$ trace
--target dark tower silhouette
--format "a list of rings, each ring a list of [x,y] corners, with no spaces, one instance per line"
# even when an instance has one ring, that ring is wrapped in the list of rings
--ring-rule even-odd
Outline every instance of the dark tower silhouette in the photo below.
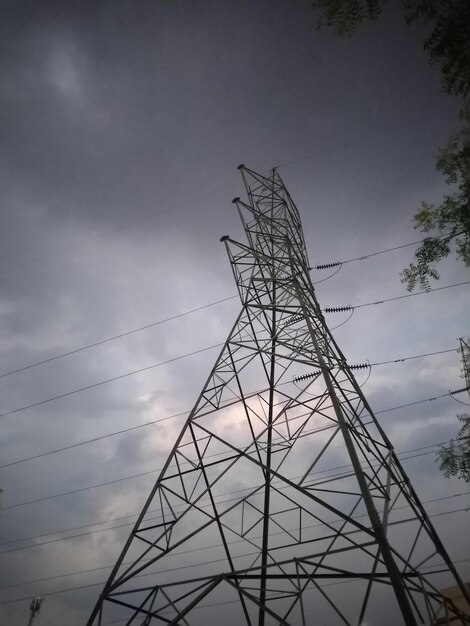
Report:
[[[434,624],[443,600],[437,588],[455,583],[468,595],[394,451],[327,326],[313,290],[299,214],[276,169],[266,178],[240,165],[248,200],[234,199],[248,240],[244,244],[223,236],[241,301],[241,310],[207,380],[114,567],[87,624],[140,624],[241,625]],[[470,620],[451,604],[450,615],[470,624]]]

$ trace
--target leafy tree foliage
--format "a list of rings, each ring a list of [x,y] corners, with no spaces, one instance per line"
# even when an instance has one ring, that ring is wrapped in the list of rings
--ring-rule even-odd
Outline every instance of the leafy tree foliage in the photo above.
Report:
[[[451,440],[448,446],[442,447],[438,453],[438,459],[440,463],[440,468],[446,477],[450,477],[455,476],[462,479],[467,482],[470,482],[470,447],[469,443],[470,435],[470,415],[465,414],[457,416],[462,425],[458,433],[457,440]]]
[[[432,23],[432,31],[424,43],[424,48],[429,55],[431,64],[436,65],[440,68],[443,87],[447,93],[465,97],[470,94],[470,3],[466,0],[401,0],[406,22],[423,21]],[[377,20],[388,0],[313,0],[312,5],[318,13],[318,27],[330,26],[340,35],[353,35],[363,20]]]
[[[447,145],[439,150],[436,166],[455,190],[444,197],[441,205],[434,205],[424,201],[414,217],[415,227],[424,233],[429,233],[415,254],[415,260],[402,274],[402,279],[412,291],[417,284],[426,289],[430,288],[429,278],[438,279],[439,275],[435,265],[452,252],[470,268],[470,40],[470,0],[401,0],[406,22],[423,21],[431,25],[431,33],[423,44],[432,65],[439,67],[444,92],[464,98],[464,105],[460,116],[463,126],[458,133],[449,138]],[[338,34],[353,35],[362,21],[378,19],[388,0],[314,0],[313,7],[318,13],[318,27],[331,26]]]
[[[355,33],[360,23],[365,19],[376,19],[381,13],[386,0],[317,0],[311,4],[315,9],[319,11],[318,23],[318,27],[328,26],[333,27],[336,32],[341,35],[350,35]]]
[[[415,227],[425,233],[433,233],[433,237],[427,237],[415,253],[416,261],[403,271],[402,279],[411,291],[418,284],[425,289],[429,289],[429,278],[439,279],[439,274],[435,265],[454,250],[457,256],[466,266],[470,268],[470,104],[468,102],[461,115],[465,125],[459,133],[449,138],[447,145],[439,150],[437,161],[437,168],[446,178],[446,183],[456,188],[454,192],[445,196],[441,204],[437,206],[424,202],[414,217]]]
[[[410,9],[408,16],[409,21],[423,17],[434,19],[434,27],[430,36],[423,46],[428,53],[432,63],[440,67],[443,87],[447,93],[467,97],[470,93],[470,3],[466,0],[448,0],[418,1],[410,0],[406,3]],[[410,5],[415,5],[413,9]]]

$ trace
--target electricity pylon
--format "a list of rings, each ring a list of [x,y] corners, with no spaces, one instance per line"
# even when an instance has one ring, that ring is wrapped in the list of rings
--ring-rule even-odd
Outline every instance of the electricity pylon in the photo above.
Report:
[[[468,392],[470,393],[470,340],[466,340],[462,338],[459,339],[460,345],[460,350],[462,362],[462,378],[464,378]]]
[[[392,447],[327,326],[314,292],[299,214],[276,169],[266,178],[240,165],[248,200],[234,199],[248,240],[243,244],[223,236],[241,301],[241,310],[207,380],[112,571],[89,620],[88,625],[115,623],[137,624],[246,625],[433,624],[443,600],[437,588],[456,583],[468,595]],[[450,605],[451,616],[470,622],[455,605]]]

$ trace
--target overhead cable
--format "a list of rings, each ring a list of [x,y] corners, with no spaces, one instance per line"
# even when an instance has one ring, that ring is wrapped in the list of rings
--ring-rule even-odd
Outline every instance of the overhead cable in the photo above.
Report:
[[[75,571],[76,572],[63,573],[58,575],[29,580],[23,582],[4,585],[0,585],[0,590],[3,589],[18,587],[61,578],[85,574],[108,569],[112,569],[113,565],[107,565],[98,567]],[[459,493],[423,501],[422,504],[429,504],[468,495],[470,492],[465,492]],[[173,556],[183,555],[192,551],[190,550],[185,550],[183,551],[175,552]],[[132,525],[133,523],[113,527],[108,529],[103,529],[103,531],[110,530],[124,526]],[[137,517],[137,514],[133,515],[129,515],[118,519],[122,519],[132,517]],[[209,547],[199,549],[202,550],[209,549],[216,546],[207,546]],[[102,532],[99,530],[84,534],[93,534],[96,532]],[[55,541],[65,541],[68,537],[62,539],[58,539]],[[173,568],[169,570],[164,571],[174,571],[180,568]],[[208,564],[208,562],[198,563],[196,565]],[[406,507],[405,506],[401,507],[397,507],[395,511]],[[40,546],[45,544],[36,544]]]
[[[72,355],[142,331],[197,312],[238,298],[238,294],[236,294],[195,308],[133,329],[76,348],[53,356],[43,360],[30,363],[15,369],[0,373],[0,378],[7,377]],[[325,307],[322,311],[328,313],[332,313],[348,311],[358,308],[380,304],[391,301],[400,299],[468,284],[470,281],[464,282],[395,297],[373,302],[356,305],[349,305],[334,307]],[[379,254],[390,250],[385,250],[374,254]]]
[[[103,380],[99,381],[95,383],[60,394],[13,410],[1,413],[0,417],[5,417],[32,408],[88,390],[119,380],[171,363],[181,359],[208,351],[223,345],[222,342],[218,344],[214,344],[176,357],[129,372]]]
[[[409,243],[400,245],[352,258],[346,260],[330,262],[329,263],[317,264],[314,267],[315,269],[320,270],[328,269],[344,265],[353,262],[365,260],[369,258],[405,248],[408,247],[417,245],[424,242],[427,238],[423,238],[423,239]]]
[[[51,250],[35,257],[19,261],[14,265],[4,268],[0,275],[1,276],[5,275],[10,272],[24,267],[42,260],[49,257],[66,252],[71,249],[74,249],[93,242],[98,239],[111,235],[147,221],[157,218],[163,215],[188,206],[193,206],[195,200],[202,200],[226,190],[234,188],[234,183],[230,183],[218,188],[211,190],[204,194],[193,196],[190,201],[182,202],[162,210],[157,213],[149,213],[133,219],[111,229],[97,233],[90,237],[83,239],[62,247]]]
[[[47,596],[51,596],[72,591],[76,591],[104,585],[106,581],[96,583],[92,583],[56,590],[49,592],[42,592],[41,595],[45,597]],[[453,514],[467,511],[467,508],[461,508],[430,515],[427,517],[432,518],[439,517]],[[31,597],[30,595],[19,598],[0,601],[0,605],[5,605],[14,604],[20,602],[29,601]],[[155,575],[155,571],[150,573],[140,574],[136,576],[141,577],[151,575]],[[400,524],[408,520],[400,520]],[[231,602],[221,602],[220,604],[226,604]],[[462,561],[468,561],[470,559],[462,559]],[[211,560],[210,562],[198,564],[210,564]],[[390,527],[394,522],[389,522]],[[460,561],[454,561],[454,563],[458,563]],[[240,555],[240,557],[247,556],[245,555]],[[430,568],[434,566],[426,566]],[[338,584],[337,582],[332,584]]]
[[[186,357],[194,355],[223,345],[222,343],[218,343],[168,360],[142,368],[100,381],[96,383],[73,390],[27,405],[6,412],[0,413],[0,418],[4,417],[60,399],[88,390],[128,377],[132,376]],[[430,292],[442,290],[460,286],[470,284],[470,280],[442,287],[396,297],[374,302],[357,305],[353,308],[357,308],[380,304],[391,301],[426,294]]]
[[[181,313],[175,314],[169,317],[130,330],[74,349],[66,352],[55,355],[49,358],[26,365],[0,374],[0,378],[2,378],[63,358],[89,349],[142,331],[197,312],[237,298],[239,295],[235,295],[212,302]]]
[[[328,313],[334,313],[346,311],[350,311],[351,309],[355,309],[382,304],[389,302],[408,298],[448,289],[470,284],[470,280],[453,284],[421,291],[402,295],[375,301],[359,304],[334,307],[326,307],[321,311]]]
[[[103,435],[84,440],[71,444],[6,463],[0,465],[0,469],[9,467],[65,451],[102,440],[111,437],[129,432],[153,425],[160,422],[179,417],[188,414],[188,410],[134,426],[122,429]],[[371,362],[370,366],[378,366],[388,364],[404,362],[410,360],[452,352],[457,351],[459,348],[455,348],[408,356],[395,359],[375,362]],[[316,371],[312,373],[297,377],[293,379],[296,382],[316,375]],[[186,355],[182,355],[175,358],[185,358]]]
[[[157,469],[112,480],[71,490],[64,492],[13,504],[1,507],[3,512],[16,508],[39,503],[49,500],[86,491],[100,487],[105,486],[149,474],[158,472],[160,470]],[[375,415],[381,414],[427,402],[433,401],[445,397],[451,397],[455,392],[450,392],[435,396],[380,410],[374,412]],[[165,418],[161,419],[171,419],[172,415]]]
[[[92,530],[84,530],[87,528],[98,525],[131,518],[138,516],[134,514],[111,519],[104,521],[72,528],[64,529],[52,532],[20,539],[3,542],[0,546],[10,545],[24,541],[30,541],[62,533],[81,530],[85,531],[63,537],[56,537],[43,541],[1,550],[0,555],[10,553],[18,552],[29,549],[62,542],[110,531],[135,525],[135,521],[118,524],[104,528]],[[437,450],[433,449],[426,452],[421,452],[408,456],[400,456],[400,461],[406,461],[425,456],[430,454],[434,454]],[[455,494],[441,498],[430,500],[424,503],[433,502],[455,497],[470,495],[469,491],[461,493]],[[248,491],[251,487],[246,487],[241,489],[220,494],[221,496],[232,495],[239,492]],[[238,499],[238,497],[234,497],[219,501],[221,505]],[[344,468],[347,466],[339,466],[328,469],[329,473]],[[148,518],[148,520],[161,520],[161,515]],[[200,505],[200,508],[209,508],[213,505],[209,503],[204,505]],[[157,469],[147,473],[156,473],[161,471]],[[140,476],[143,474],[138,474],[132,477]],[[432,447],[435,447],[442,444],[436,444]],[[325,473],[325,470],[317,473]],[[151,513],[157,511],[155,510],[148,512]],[[312,475],[317,474],[313,471]],[[417,451],[422,448],[416,448]]]

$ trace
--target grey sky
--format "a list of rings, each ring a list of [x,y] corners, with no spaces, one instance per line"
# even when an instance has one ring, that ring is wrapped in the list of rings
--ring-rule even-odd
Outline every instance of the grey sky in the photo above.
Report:
[[[237,165],[242,162],[263,174],[276,165],[301,213],[311,264],[347,259],[419,239],[410,221],[421,199],[438,200],[446,188],[434,167],[434,153],[456,124],[457,103],[441,93],[439,79],[421,48],[426,29],[406,26],[399,12],[389,9],[382,20],[364,27],[354,39],[339,39],[327,30],[318,32],[309,2],[176,0],[100,1],[0,0],[0,149],[1,153],[0,304],[1,371],[5,372],[235,294],[235,288],[220,236],[243,237],[231,199],[243,193]],[[138,512],[155,477],[150,475],[9,510],[11,505],[160,468],[182,424],[182,417],[2,470],[1,541],[40,535]],[[2,464],[190,409],[217,353],[212,350],[1,419]],[[240,305],[233,300],[116,341],[0,380],[2,413],[224,341]],[[457,347],[457,337],[468,334],[469,289],[465,286],[357,310],[349,322],[334,333],[350,361],[377,361]],[[113,564],[129,527],[0,555],[2,586]],[[364,391],[377,411],[460,388],[458,354],[452,353],[373,369]],[[345,265],[335,277],[318,285],[318,298],[323,306],[367,303],[406,293],[398,273],[411,259],[413,248]],[[455,414],[466,409],[449,398],[382,415],[381,422],[400,452],[446,440],[456,432]],[[84,624],[100,587],[48,596],[36,624]],[[431,454],[407,461],[405,466],[423,500],[465,492],[465,485],[443,479]],[[105,580],[106,570],[1,590],[2,602]],[[434,519],[452,558],[469,559],[468,511]],[[27,622],[29,601],[0,605],[0,622],[13,626]],[[469,275],[454,261],[444,264],[439,286],[467,280]],[[468,495],[429,505],[430,514],[469,506]],[[345,320],[345,315],[329,316],[331,328]],[[459,564],[463,577],[470,578],[469,561]],[[62,537],[61,533],[26,543]]]

